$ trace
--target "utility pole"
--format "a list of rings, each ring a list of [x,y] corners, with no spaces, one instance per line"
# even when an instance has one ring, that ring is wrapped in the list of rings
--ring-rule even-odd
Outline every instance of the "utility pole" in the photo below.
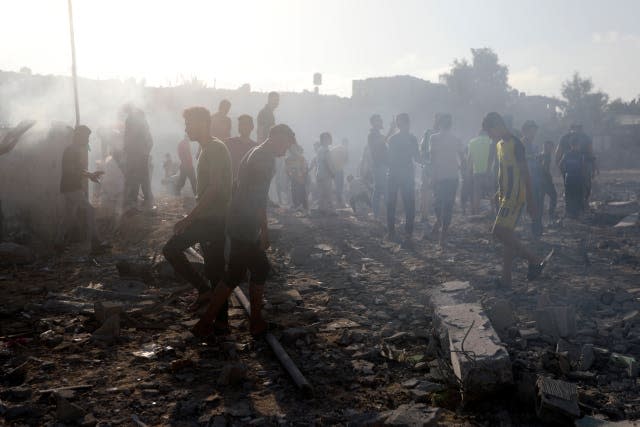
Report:
[[[73,19],[72,0],[68,0],[68,11],[69,19],[70,39],[71,46],[72,66],[72,77],[74,94],[75,114],[75,123],[76,127],[80,125],[80,118],[79,103],[77,82],[76,59],[75,45],[74,26]]]

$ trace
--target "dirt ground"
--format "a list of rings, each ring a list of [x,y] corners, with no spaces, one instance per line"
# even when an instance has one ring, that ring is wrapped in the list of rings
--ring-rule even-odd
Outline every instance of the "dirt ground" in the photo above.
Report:
[[[616,171],[599,176],[590,213],[580,221],[566,221],[548,228],[540,242],[530,242],[526,217],[519,231],[539,254],[555,249],[553,260],[539,281],[526,282],[526,264],[517,262],[512,289],[497,288],[494,280],[499,274],[500,248],[491,239],[492,214],[465,216],[456,208],[449,246],[443,251],[432,241],[423,241],[420,224],[412,247],[384,240],[385,227],[366,216],[357,216],[343,208],[334,216],[309,215],[280,208],[270,210],[273,246],[269,254],[274,268],[267,287],[265,312],[273,331],[314,389],[311,396],[298,391],[263,339],[251,339],[245,314],[236,300],[231,307],[232,336],[198,340],[188,332],[196,319],[185,310],[195,295],[186,292],[166,306],[153,306],[184,285],[163,261],[160,249],[171,233],[173,224],[186,211],[181,199],[162,198],[156,213],[127,218],[113,238],[112,254],[89,258],[81,244],[54,257],[40,257],[33,265],[0,267],[0,420],[9,425],[218,425],[391,425],[389,414],[408,419],[422,412],[424,419],[444,425],[540,425],[530,384],[540,374],[578,384],[581,414],[610,420],[640,419],[640,387],[636,362],[614,364],[613,353],[640,359],[640,227],[613,228],[624,214],[604,202],[635,200],[640,190],[640,171]],[[450,280],[470,281],[480,302],[489,307],[497,299],[507,299],[516,319],[500,334],[512,359],[515,382],[503,392],[469,405],[461,401],[455,383],[446,369],[447,354],[435,340],[428,300],[428,289]],[[536,329],[536,309],[550,303],[575,309],[575,330],[561,340]],[[95,334],[100,325],[94,314],[94,302],[115,301],[123,307],[117,337]],[[595,360],[586,370],[581,367],[581,353],[587,344],[595,346]],[[116,265],[133,271],[122,275]]]

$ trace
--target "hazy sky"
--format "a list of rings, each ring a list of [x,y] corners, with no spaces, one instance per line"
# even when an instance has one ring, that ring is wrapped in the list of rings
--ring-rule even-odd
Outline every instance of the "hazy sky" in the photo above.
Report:
[[[615,97],[629,99],[640,95],[640,0],[329,0],[74,0],[74,7],[79,75],[95,78],[145,78],[150,85],[166,85],[195,76],[219,87],[234,88],[249,82],[254,90],[299,90],[312,88],[312,74],[318,70],[325,77],[321,92],[350,96],[352,79],[403,74],[410,74],[436,82],[439,74],[447,70],[455,58],[470,57],[469,48],[492,47],[509,68],[511,86],[531,94],[558,95],[561,83],[576,70],[593,78],[595,85]],[[66,0],[1,0],[3,21],[0,27],[0,70],[15,70],[27,65],[36,73],[69,74],[70,55]]]

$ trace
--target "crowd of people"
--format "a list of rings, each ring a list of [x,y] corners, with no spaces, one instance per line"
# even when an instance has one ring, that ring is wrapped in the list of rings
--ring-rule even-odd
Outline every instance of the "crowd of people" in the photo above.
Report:
[[[265,281],[270,268],[266,253],[269,247],[267,207],[286,204],[306,214],[313,205],[321,215],[336,214],[336,208],[350,207],[356,215],[366,215],[386,226],[388,240],[411,244],[417,211],[425,225],[423,239],[434,240],[442,247],[446,247],[457,199],[464,214],[469,203],[472,215],[494,213],[493,237],[504,247],[501,285],[510,286],[514,257],[523,257],[529,264],[527,279],[533,280],[539,276],[551,254],[542,257],[532,252],[517,236],[514,230],[525,207],[531,219],[531,235],[537,239],[543,234],[545,198],[549,197],[548,224],[556,223],[557,194],[552,175],[552,162],[561,170],[564,182],[566,217],[577,218],[588,205],[592,179],[597,170],[591,139],[575,124],[554,149],[553,141],[536,144],[538,125],[529,119],[519,130],[512,129],[498,113],[488,113],[482,122],[478,134],[465,145],[455,134],[452,115],[444,113],[437,114],[432,127],[425,132],[420,142],[411,131],[411,120],[407,112],[394,116],[385,135],[383,119],[377,113],[370,117],[370,129],[357,173],[348,175],[349,145],[346,139],[334,147],[331,132],[322,132],[314,146],[314,155],[309,163],[290,126],[276,123],[274,112],[279,104],[279,95],[273,91],[257,117],[257,142],[251,138],[254,128],[253,116],[242,114],[237,119],[238,136],[232,136],[231,103],[223,99],[214,115],[202,106],[184,110],[185,136],[176,146],[179,165],[168,154],[163,164],[166,180],[172,184],[174,194],[180,194],[188,179],[196,201],[190,213],[175,224],[173,235],[163,248],[164,256],[178,274],[192,284],[198,296],[189,309],[194,312],[205,310],[193,333],[201,336],[228,332],[227,300],[234,287],[249,277],[252,334],[260,334],[267,328],[261,312]],[[122,174],[122,203],[124,212],[137,209],[141,194],[144,208],[150,209],[154,202],[149,179],[152,141],[144,112],[130,107],[123,114],[123,149],[111,154],[104,163],[105,171],[89,172],[85,163],[91,129],[80,125],[73,131],[73,140],[63,154],[60,190],[65,200],[65,220],[58,240],[63,243],[79,211],[86,213],[88,233],[94,253],[109,249],[100,237],[95,222],[95,212],[86,195],[85,180],[100,182],[105,192],[118,194],[108,177],[118,168]],[[198,274],[184,253],[197,242],[200,246],[205,265],[205,275]],[[401,239],[396,230],[399,195],[404,219],[404,235]],[[191,149],[191,142],[197,142],[196,164]]]

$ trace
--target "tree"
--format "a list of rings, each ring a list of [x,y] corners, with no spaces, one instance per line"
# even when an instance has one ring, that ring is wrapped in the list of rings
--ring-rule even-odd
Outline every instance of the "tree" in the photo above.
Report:
[[[577,71],[571,78],[563,83],[561,93],[566,102],[565,117],[569,122],[582,124],[587,130],[592,132],[602,126],[605,120],[605,109],[607,105],[609,97],[607,94],[601,91],[594,91],[594,86],[591,78],[582,78]]]
[[[499,63],[498,55],[491,48],[471,49],[472,58],[470,63],[465,59],[454,61],[451,71],[440,76],[440,81],[448,87],[460,106],[468,105],[476,107],[483,111],[503,111],[506,106],[511,88],[508,84],[508,66]]]
[[[629,114],[640,115],[640,94],[637,98],[632,100],[628,102],[625,102],[619,98],[611,102],[607,107],[607,111],[614,114]]]

